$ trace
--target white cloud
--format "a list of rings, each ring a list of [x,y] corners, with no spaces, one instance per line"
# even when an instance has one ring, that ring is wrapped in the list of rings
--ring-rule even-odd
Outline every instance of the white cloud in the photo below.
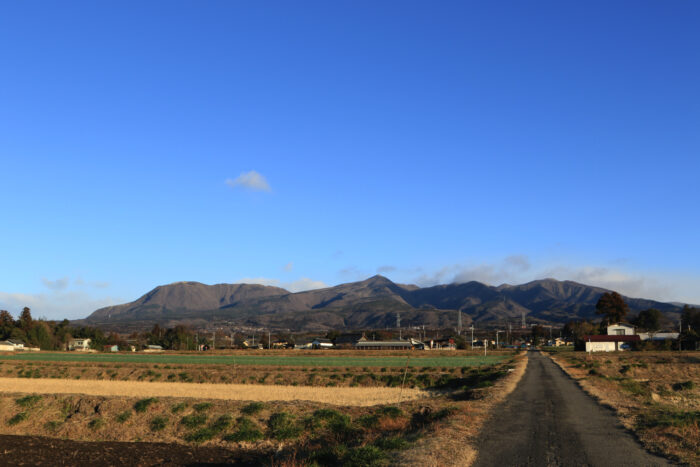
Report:
[[[328,285],[323,282],[303,277],[294,281],[284,282],[277,279],[257,277],[259,278],[244,278],[235,282],[239,283],[256,284],[279,287],[283,288],[291,292],[297,292],[322,288],[328,287]]]
[[[52,290],[58,291],[66,289],[68,286],[70,281],[68,277],[63,277],[65,278],[60,278],[52,281],[46,278],[41,279],[43,285]]]
[[[51,293],[28,294],[0,292],[0,309],[6,309],[16,316],[25,305],[30,308],[34,317],[44,317],[55,320],[84,318],[97,309],[105,306],[123,303],[122,300],[110,297],[96,298],[82,292],[75,292],[71,291],[65,292],[56,291]]]
[[[396,267],[388,265],[384,265],[377,268],[377,273],[381,274],[390,273],[396,271],[397,269]]]
[[[242,188],[254,191],[261,191],[270,192],[271,188],[267,181],[263,175],[252,169],[251,171],[242,173],[235,179],[227,179],[224,183],[233,188]]]
[[[615,261],[613,267],[585,265],[564,265],[552,264],[533,267],[529,258],[524,255],[513,255],[496,262],[470,265],[458,264],[445,266],[430,273],[422,275],[415,279],[416,284],[424,287],[440,284],[476,281],[491,285],[510,284],[520,284],[539,279],[552,278],[559,280],[569,280],[592,286],[613,290],[632,298],[645,298],[663,301],[674,301],[696,303],[700,301],[693,283],[693,279],[685,276],[634,271]]]
[[[284,271],[287,272],[291,272],[293,269],[293,262],[288,262],[283,268]]]

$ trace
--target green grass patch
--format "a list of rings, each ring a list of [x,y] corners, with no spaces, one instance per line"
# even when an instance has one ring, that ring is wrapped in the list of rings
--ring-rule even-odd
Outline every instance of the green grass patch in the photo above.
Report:
[[[115,420],[119,423],[124,423],[130,419],[132,415],[132,414],[131,410],[127,410],[118,414],[115,418]]]
[[[194,414],[183,416],[180,421],[180,424],[186,427],[191,429],[196,428],[205,424],[207,420],[207,415],[202,413],[197,413],[199,414]]]
[[[245,414],[246,415],[252,415],[256,414],[260,412],[264,409],[265,405],[264,403],[260,402],[252,402],[248,404],[241,408],[241,413]]]
[[[181,412],[185,410],[187,406],[187,403],[184,402],[173,405],[171,408],[171,413],[176,414]]]
[[[271,415],[267,423],[270,437],[280,440],[293,439],[297,438],[301,433],[301,427],[296,422],[294,416],[286,412],[278,412]]]
[[[36,405],[43,397],[39,395],[28,395],[21,398],[16,399],[15,402],[17,405],[23,408],[30,408]]]
[[[136,412],[140,412],[141,413],[146,411],[150,405],[151,405],[158,402],[158,398],[145,398],[147,399],[142,399],[136,402],[133,407]]]
[[[11,426],[16,425],[28,419],[28,414],[25,412],[20,412],[15,415],[6,421],[7,425]]]
[[[166,428],[168,420],[166,417],[162,416],[156,416],[150,421],[149,425],[149,429],[154,432],[162,431]]]
[[[95,431],[101,429],[105,424],[105,423],[104,419],[100,417],[101,418],[95,418],[91,420],[88,424],[88,426],[90,429]]]
[[[202,403],[198,403],[193,405],[193,409],[197,412],[204,412],[209,410],[213,405],[212,403],[208,402],[204,402]]]
[[[246,417],[239,417],[237,420],[236,431],[223,437],[224,441],[243,442],[253,442],[264,438],[264,434],[253,421]]]

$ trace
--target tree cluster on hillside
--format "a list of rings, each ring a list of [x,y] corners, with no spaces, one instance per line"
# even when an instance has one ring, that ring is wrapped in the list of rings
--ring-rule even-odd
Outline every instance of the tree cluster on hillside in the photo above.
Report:
[[[98,329],[86,326],[80,327],[71,326],[67,319],[59,322],[42,319],[37,320],[32,317],[30,308],[24,307],[16,321],[8,310],[0,310],[0,340],[10,339],[24,342],[28,347],[37,347],[43,350],[64,350],[72,338],[90,338],[93,348],[100,348],[104,345],[111,344],[110,337],[114,340],[114,336],[106,336]]]
[[[148,332],[139,334],[135,334],[129,337],[147,345],[161,345],[164,349],[177,350],[197,350],[199,345],[203,345],[210,346],[211,344],[207,338],[196,333],[190,329],[182,325],[175,326],[174,328],[162,328],[157,324]]]

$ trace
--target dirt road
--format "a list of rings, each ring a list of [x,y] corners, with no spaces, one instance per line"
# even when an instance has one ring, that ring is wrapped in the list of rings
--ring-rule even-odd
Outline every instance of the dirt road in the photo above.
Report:
[[[611,410],[601,407],[555,364],[547,357],[535,351],[530,353],[526,372],[518,386],[502,405],[495,409],[493,417],[487,424],[478,442],[478,456],[474,465],[478,467],[507,466],[658,466],[672,465],[667,461],[647,453],[629,432],[624,429]]]

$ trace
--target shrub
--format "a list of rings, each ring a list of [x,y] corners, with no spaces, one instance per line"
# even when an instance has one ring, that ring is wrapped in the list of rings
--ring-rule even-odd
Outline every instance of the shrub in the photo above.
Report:
[[[16,399],[15,402],[18,406],[25,408],[30,408],[34,406],[38,402],[43,398],[39,395],[28,395],[21,398]]]
[[[203,412],[209,410],[213,405],[212,403],[208,402],[204,402],[202,403],[198,403],[193,405],[193,409],[197,412]]]
[[[173,405],[171,408],[171,412],[174,414],[181,412],[187,407],[187,403],[184,402]]]
[[[161,431],[167,426],[168,419],[166,417],[162,416],[155,416],[150,422],[149,426],[150,430],[154,432]]]
[[[366,428],[374,428],[378,426],[379,422],[379,416],[375,414],[366,414],[359,417],[357,421],[362,426]]]
[[[202,428],[194,432],[190,433],[185,436],[185,440],[189,442],[199,443],[210,440],[215,436],[216,432],[210,427],[205,427],[207,428]]]
[[[190,429],[198,427],[206,423],[207,419],[207,414],[194,414],[183,416],[180,421],[180,424]]]
[[[247,417],[241,417],[237,419],[237,430],[233,433],[226,435],[223,439],[226,441],[243,442],[241,441],[252,442],[263,438],[264,436],[261,430]]]
[[[217,418],[212,424],[210,428],[216,433],[220,433],[228,429],[231,424],[231,416],[226,414]]]
[[[12,426],[17,424],[28,419],[28,415],[26,412],[20,412],[15,415],[6,421],[7,425]]]
[[[663,427],[671,426],[680,427],[692,425],[700,419],[700,411],[666,411],[665,410],[654,412],[641,415],[637,422],[638,427],[644,427],[648,428],[660,426]]]
[[[93,430],[98,430],[103,427],[105,423],[103,418],[94,418],[88,423],[88,427]]]
[[[58,430],[63,423],[63,422],[53,420],[55,421],[49,421],[44,424],[44,428],[48,431],[54,432]]]
[[[383,416],[386,416],[390,418],[397,418],[403,414],[403,411],[399,408],[395,406],[386,406],[378,408],[378,413]]]
[[[389,438],[380,438],[374,443],[378,448],[386,451],[389,450],[401,450],[405,449],[410,445],[406,439],[399,437],[391,437]]]
[[[279,440],[292,439],[300,436],[301,428],[295,423],[294,418],[291,414],[284,412],[278,412],[271,415],[267,423],[270,434],[271,437]]]
[[[147,399],[142,399],[138,401],[134,404],[134,410],[137,412],[145,412],[149,406],[153,404],[158,402],[158,398],[145,398]]]
[[[343,444],[337,444],[335,445],[329,446],[313,451],[310,456],[311,465],[331,466],[342,465],[341,460],[347,455],[347,447]]]
[[[339,417],[343,416],[338,410],[323,408],[325,409],[319,409],[313,412],[313,417],[320,420],[328,420]]]
[[[348,467],[373,467],[382,465],[385,457],[384,453],[378,448],[374,446],[365,446],[354,448],[348,451],[344,458],[343,466]]]
[[[132,414],[131,410],[126,410],[126,411],[119,413],[115,418],[118,423],[124,423],[131,418]]]
[[[695,384],[693,381],[689,380],[690,381],[680,382],[676,383],[672,385],[673,391],[691,390],[695,388]]]
[[[246,415],[253,415],[262,411],[265,405],[261,402],[252,402],[244,406],[241,410],[241,412]]]

